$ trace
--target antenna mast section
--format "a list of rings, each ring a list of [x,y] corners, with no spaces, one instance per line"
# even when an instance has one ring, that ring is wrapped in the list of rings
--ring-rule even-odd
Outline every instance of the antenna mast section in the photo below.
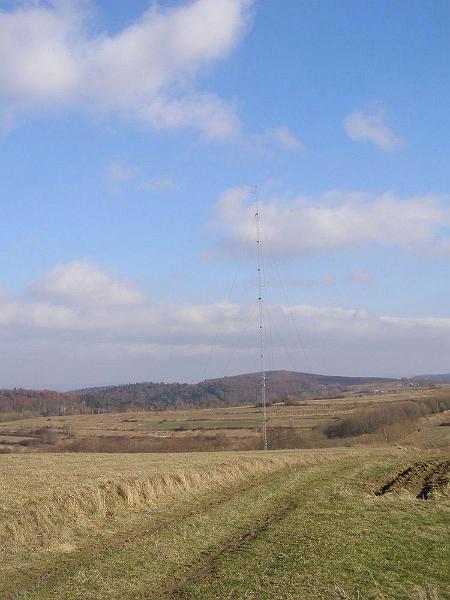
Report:
[[[259,206],[258,190],[256,186],[253,191],[255,198],[255,213],[256,233],[257,255],[258,291],[259,323],[260,359],[261,374],[260,387],[260,397],[262,413],[262,441],[264,450],[268,450],[267,429],[266,385],[265,352],[264,310],[262,288],[263,290],[263,270],[261,228],[261,224]]]

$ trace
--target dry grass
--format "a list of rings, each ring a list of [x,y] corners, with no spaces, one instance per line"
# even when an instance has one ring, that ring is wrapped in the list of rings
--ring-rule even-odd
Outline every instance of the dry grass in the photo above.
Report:
[[[71,451],[98,452],[161,452],[215,450],[244,450],[257,449],[259,445],[260,410],[257,406],[149,412],[135,412],[55,417],[37,417],[0,423],[0,452]],[[388,428],[369,436],[362,436],[357,440],[334,440],[330,442],[320,431],[337,419],[349,417],[361,411],[398,404],[408,399],[419,399],[437,396],[442,393],[441,389],[413,389],[394,387],[384,394],[369,394],[363,390],[349,392],[346,398],[309,400],[296,406],[276,405],[269,407],[269,427],[274,430],[279,429],[279,436],[299,440],[295,447],[326,447],[359,443],[375,444],[396,442],[413,432],[415,425],[407,424]],[[294,434],[288,435],[281,428],[293,430]],[[273,447],[283,447],[276,443]]]
[[[154,508],[161,504],[195,494],[200,494],[212,488],[229,487],[248,479],[255,478],[298,462],[298,458],[287,454],[238,456],[221,454],[201,455],[152,456],[148,455],[116,455],[111,459],[106,455],[35,455],[13,455],[0,457],[0,538],[2,542],[0,553],[2,558],[36,549],[57,548],[68,544],[73,545],[76,537],[84,531],[102,530],[107,522],[120,516],[123,512]],[[311,456],[307,460],[318,460]]]
[[[450,422],[450,411],[446,411],[445,413],[434,415],[423,420],[419,425],[414,427],[409,435],[402,440],[402,444],[415,447],[431,449],[439,448],[442,451],[450,452],[450,426],[442,426],[442,423]]]
[[[52,518],[60,519],[66,536],[52,530],[58,549],[35,539],[36,549],[4,557],[3,567],[4,598],[96,600],[100,598],[188,598],[202,600],[212,598],[249,598],[323,600],[335,597],[346,598],[403,599],[416,598],[443,599],[449,590],[445,575],[448,510],[440,497],[421,501],[408,489],[375,497],[374,491],[384,480],[413,462],[428,459],[426,453],[400,448],[348,449],[237,454],[219,453],[168,456],[80,455],[25,455],[0,457],[7,485],[3,492],[17,518],[26,514],[34,493],[28,486],[35,486],[41,512],[53,506]],[[79,498],[88,498],[93,509],[83,513],[79,528],[52,505],[65,503],[69,496],[84,511]],[[112,485],[102,503],[91,495],[106,482]],[[24,520],[32,532],[35,525]],[[112,514],[104,510],[105,501]]]

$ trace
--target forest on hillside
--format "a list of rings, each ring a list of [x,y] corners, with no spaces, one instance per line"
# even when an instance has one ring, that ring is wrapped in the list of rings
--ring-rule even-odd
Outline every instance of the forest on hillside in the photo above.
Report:
[[[151,382],[83,389],[73,392],[61,393],[49,390],[30,390],[18,388],[10,390],[0,390],[0,419],[4,420],[20,416],[50,416],[70,414],[82,414],[136,410],[153,410],[218,407],[253,404],[258,401],[260,374],[255,373],[207,380],[195,384],[179,383],[155,383]],[[267,373],[267,398],[269,403],[279,401],[295,402],[307,399],[335,396],[343,393],[349,386],[368,383],[379,384],[387,380],[372,378],[352,378],[327,376],[281,371]]]

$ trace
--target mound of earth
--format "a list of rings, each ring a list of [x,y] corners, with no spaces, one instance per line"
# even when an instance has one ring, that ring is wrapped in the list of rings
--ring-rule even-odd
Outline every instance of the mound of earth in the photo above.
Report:
[[[403,490],[407,490],[415,494],[417,498],[426,500],[430,499],[439,494],[447,494],[450,481],[450,461],[446,460],[434,460],[427,462],[417,462],[410,465],[384,483],[379,489],[375,491],[375,496],[381,496],[387,493],[396,492]]]

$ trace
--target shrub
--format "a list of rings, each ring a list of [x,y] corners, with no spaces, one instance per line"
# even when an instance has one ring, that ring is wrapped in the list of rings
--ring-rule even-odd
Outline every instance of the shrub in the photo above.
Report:
[[[419,400],[409,400],[400,402],[375,409],[371,409],[342,418],[320,430],[329,438],[338,437],[353,437],[373,433],[383,427],[399,422],[409,420],[415,420],[421,417],[446,411],[450,408],[450,396],[444,396],[439,398],[427,398]]]

